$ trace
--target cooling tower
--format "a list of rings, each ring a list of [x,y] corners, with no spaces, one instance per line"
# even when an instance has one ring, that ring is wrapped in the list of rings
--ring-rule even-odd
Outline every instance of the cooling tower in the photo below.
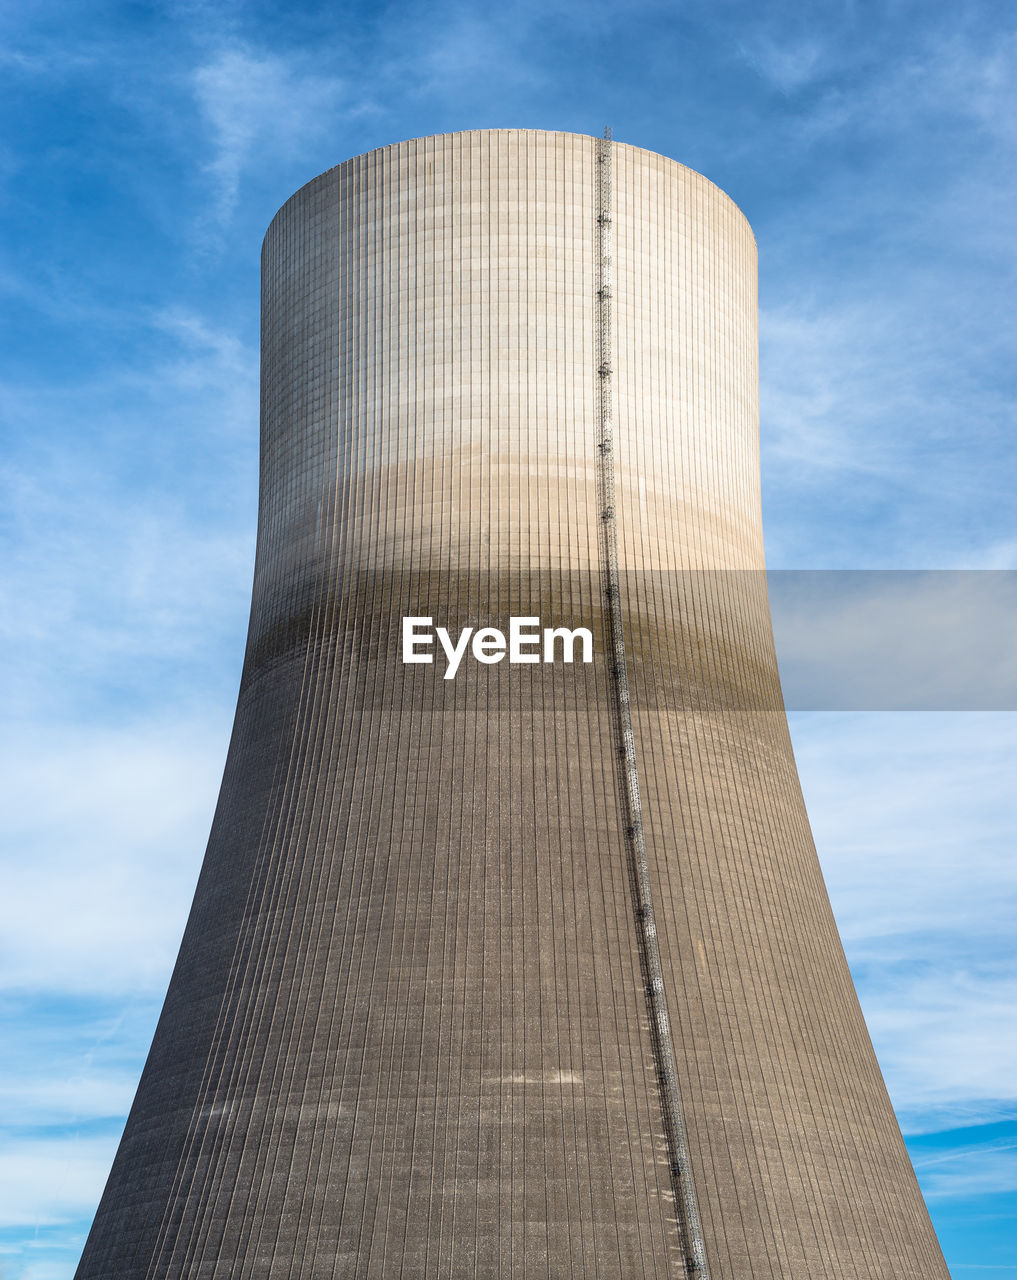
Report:
[[[80,1280],[186,1278],[604,1280],[933,1280],[946,1272],[863,1022],[810,836],[781,701],[763,574],[758,457],[756,251],[750,228],[733,202],[703,177],[658,154],[581,135],[500,129],[426,138],[383,148],[337,166],[300,189],[273,220],[264,245],[261,513],[249,638],[233,736],[205,862],[155,1040],[78,1273]]]

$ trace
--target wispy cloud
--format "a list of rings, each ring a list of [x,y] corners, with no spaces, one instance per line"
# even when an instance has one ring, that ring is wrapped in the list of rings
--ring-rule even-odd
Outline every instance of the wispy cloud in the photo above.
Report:
[[[887,980],[873,979],[871,961],[860,972],[863,1004],[891,1094],[905,1130],[918,1133],[961,1125],[982,1124],[1017,1115],[1017,1089],[1013,1082],[1013,1066],[1017,1058],[1017,1033],[1013,1026],[1017,997],[1017,973],[954,972],[938,957],[935,974],[909,980],[906,965],[899,955],[896,964],[887,966]],[[1017,1179],[1017,1157],[1010,1153],[1011,1176]]]
[[[828,63],[829,44],[814,37],[780,39],[761,29],[748,37],[741,45],[742,56],[770,83],[784,94],[789,95],[815,82],[822,74]]]
[[[142,724],[103,729],[91,724],[31,731],[19,725],[16,741],[2,752],[8,846],[13,852],[3,866],[5,889],[0,909],[0,990],[90,993],[147,989],[157,991],[165,983],[179,940],[208,831],[225,753],[230,718],[228,707],[194,720],[150,714]]]
[[[1017,1139],[1006,1138],[992,1142],[968,1145],[936,1152],[924,1152],[916,1161],[916,1168],[922,1180],[926,1195],[940,1198],[944,1197],[969,1198],[988,1194],[995,1195],[1017,1189]]]
[[[796,182],[758,227],[762,269],[762,390],[768,530],[771,555],[783,563],[789,547],[810,545],[814,563],[988,567],[1002,540],[992,513],[1007,511],[1010,497],[1003,478],[1014,466],[1015,339],[1008,317],[1017,256],[1012,234],[1012,210],[1017,194],[1017,42],[1011,30],[986,35],[978,23],[949,17],[901,30],[891,54],[892,23],[882,24],[862,41],[847,10],[829,24],[806,20],[806,30],[776,31],[763,23],[746,40],[792,53],[818,31],[822,49],[804,62],[818,70],[806,110],[786,114],[778,138]],[[834,513],[819,544],[799,534],[804,520],[817,527],[823,510]]]
[[[421,12],[413,22],[413,39],[405,40],[406,32],[400,33],[399,50],[393,49],[384,72],[389,80],[399,75],[415,93],[437,94],[446,99],[452,93],[463,93],[482,83],[512,84],[532,90],[546,78],[540,63],[540,44],[533,39],[535,29],[561,15],[549,15],[545,7],[522,4],[509,9],[493,6],[486,10],[467,5],[454,6],[441,15]],[[592,9],[589,20],[596,20]]]
[[[0,1228],[32,1221],[39,1226],[76,1219],[93,1204],[96,1185],[102,1184],[116,1148],[117,1139],[114,1135],[91,1138],[61,1137],[45,1141],[30,1138],[7,1143],[0,1153]]]
[[[270,163],[285,151],[307,151],[324,132],[335,127],[335,114],[345,99],[344,81],[338,76],[315,71],[316,60],[305,53],[290,57],[238,44],[224,49],[192,72],[193,93],[208,131],[212,156],[206,166],[214,191],[213,222],[219,229],[228,224],[236,206],[244,174],[250,165]]]
[[[1017,811],[1012,788],[1013,760],[1017,752],[1017,714],[889,714],[871,715],[796,715],[792,720],[796,755],[824,873],[869,1024],[896,1105],[911,1131],[984,1121],[1017,1113],[1017,1035],[1012,1012],[1017,1003],[1017,957],[1009,943],[1017,901],[1017,872],[1011,852],[1017,840]]]
[[[214,328],[190,312],[174,307],[145,320],[149,340],[149,368],[122,367],[104,377],[45,387],[8,385],[4,402],[12,446],[0,476],[5,493],[2,531],[9,547],[0,569],[1,630],[8,655],[0,678],[10,715],[18,709],[63,716],[112,682],[123,692],[152,677],[159,664],[194,651],[200,638],[206,667],[226,640],[233,665],[242,646],[252,562],[256,478],[257,369],[254,355],[229,332]],[[182,678],[194,680],[194,666]]]

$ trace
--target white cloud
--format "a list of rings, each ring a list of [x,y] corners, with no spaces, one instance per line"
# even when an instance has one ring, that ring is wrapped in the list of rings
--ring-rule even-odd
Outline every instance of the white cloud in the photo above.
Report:
[[[1017,1190],[1017,1143],[1010,1139],[922,1154],[915,1162],[927,1196],[936,1198],[979,1196]]]
[[[178,305],[156,312],[152,317],[152,325],[175,338],[182,349],[175,357],[153,365],[147,379],[170,391],[182,394],[211,393],[223,407],[232,410],[230,421],[236,428],[253,436],[258,417],[257,391],[258,379],[258,355],[234,333],[214,326],[205,317],[191,309]]]
[[[742,56],[771,84],[784,94],[790,95],[819,79],[828,65],[829,44],[814,37],[778,38],[761,29],[745,39],[741,45]]]
[[[879,251],[857,269],[872,285],[864,302],[841,282],[817,280],[809,294],[787,295],[761,309],[763,443],[769,463],[780,467],[785,484],[793,477],[802,488],[811,481],[859,475],[893,483],[906,502],[918,495],[950,497],[970,493],[970,483],[1008,443],[1014,408],[1001,374],[1017,351],[1010,330],[997,325],[992,294],[978,307],[971,295],[972,279],[947,304],[941,281],[934,285],[923,270],[899,268],[890,287],[883,277]],[[979,449],[974,452],[962,426],[977,421]]]
[[[761,311],[764,422],[766,451],[780,461],[838,473],[852,471],[883,475],[899,474],[911,439],[909,431],[891,434],[871,428],[892,415],[898,422],[914,414],[918,403],[903,352],[896,352],[891,337],[900,328],[899,320],[879,309],[848,302],[799,298]],[[894,375],[904,373],[903,383]]]
[[[1017,187],[1017,37],[1003,29],[990,42],[976,27],[947,19],[914,29],[905,51],[886,57],[874,41],[838,37],[836,21],[812,21],[824,42],[815,62],[824,72],[807,109],[784,112],[774,138],[785,167],[801,181],[759,225],[762,274],[762,403],[769,544],[779,557],[804,544],[821,563],[989,566],[993,546],[1007,537],[998,520],[1009,502],[1005,478],[1013,470],[1015,342],[1010,310],[1017,258],[1011,223]],[[757,29],[779,51],[813,39],[810,31],[785,41],[786,15]],[[891,39],[892,24],[881,24],[879,39]]]
[[[1,679],[10,713],[67,716],[69,707],[92,703],[105,691],[147,688],[148,701],[175,695],[155,682],[157,663],[161,682],[193,683],[196,697],[228,636],[231,671],[238,675],[253,566],[256,487],[257,360],[244,342],[179,307],[156,314],[147,329],[161,335],[144,374],[123,366],[94,381],[42,388],[6,388],[7,417],[19,440],[3,471],[7,550],[0,563],[0,628],[7,648]]]
[[[304,153],[325,132],[336,127],[338,109],[344,102],[344,84],[342,78],[315,70],[318,60],[305,54],[297,58],[237,45],[226,48],[194,71],[192,81],[195,98],[208,128],[213,155],[207,166],[215,191],[214,219],[221,227],[230,220],[238,199],[241,181],[248,166],[272,161],[287,153]]]
[[[1017,1029],[1014,1025],[1014,1011],[1017,1006],[1017,971],[996,976],[955,969],[938,957],[919,980],[907,980],[904,964],[897,963],[876,989],[865,983],[862,992],[863,1005],[889,1089],[905,1128],[912,1133],[980,1124],[1017,1116],[1017,1086],[1014,1082],[1014,1064],[1017,1059]]]
[[[137,726],[104,729],[86,724],[16,732],[0,761],[6,794],[4,805],[9,835],[3,869],[5,892],[0,903],[0,982],[5,990],[77,993],[162,993],[178,946],[207,836],[226,751],[228,720],[178,721],[164,714]]]
[[[792,722],[795,750],[811,821],[837,919],[892,1097],[908,1129],[917,1130],[985,1121],[1017,1113],[1017,1022],[1017,959],[1012,944],[1012,921],[1017,910],[1017,867],[1011,853],[1017,841],[1017,806],[1012,783],[1017,744],[1017,714],[794,715]]]
[[[402,53],[387,70],[389,75],[398,70],[418,92],[438,92],[444,97],[476,84],[511,83],[534,90],[544,79],[544,74],[537,66],[539,47],[532,37],[534,27],[546,24],[550,16],[546,8],[518,5],[509,12],[497,6],[482,11],[454,5],[448,14],[437,17],[430,13],[414,24],[416,39],[402,41]],[[596,22],[596,15],[591,11],[590,19]]]
[[[0,1228],[32,1224],[37,1227],[76,1219],[94,1210],[97,1187],[101,1187],[110,1168],[118,1137],[71,1138],[62,1136],[46,1140],[28,1138],[8,1140],[0,1154]],[[56,1265],[37,1263],[37,1267]]]
[[[964,127],[1009,146],[1017,140],[1014,113],[1006,109],[1017,94],[1017,32],[997,22],[988,33],[945,8],[928,23],[862,23],[847,8],[839,16],[791,7],[781,18],[770,14],[754,23],[741,24],[737,46],[740,55],[768,85],[787,97],[806,89],[813,91],[808,107],[782,119],[780,144],[813,147],[834,145],[848,135],[870,139],[909,138],[913,148],[926,129],[937,127],[951,134]]]
[[[18,1127],[64,1124],[93,1120],[119,1119],[127,1113],[137,1087],[137,1073],[121,1071],[91,1072],[79,1066],[58,1076],[51,1076],[45,1063],[41,1063],[31,1074],[16,1076],[5,1073],[0,1079],[0,1109],[9,1120],[16,1121]]]
[[[82,49],[70,49],[52,44],[48,44],[44,47],[30,51],[10,47],[0,48],[0,66],[11,72],[37,78],[63,77],[69,73],[95,68],[99,60],[94,52]]]

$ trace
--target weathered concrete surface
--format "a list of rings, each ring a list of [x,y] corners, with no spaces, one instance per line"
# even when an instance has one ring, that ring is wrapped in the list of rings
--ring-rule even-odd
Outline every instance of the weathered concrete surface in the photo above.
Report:
[[[78,1275],[83,1280],[171,1277],[639,1278],[683,1275],[637,941],[603,606],[597,477],[596,140],[510,129],[415,140],[355,158],[309,183],[280,210],[265,241],[261,519],[248,656],[221,797],[187,932],[145,1073]],[[781,706],[765,596],[758,589],[762,556],[758,482],[755,245],[741,212],[706,179],[658,155],[616,144],[613,167],[617,511],[629,672],[656,915],[694,1177],[712,1280],[926,1280],[947,1275],[864,1028],[814,853]],[[419,613],[455,629],[529,614],[594,629],[599,651],[592,666],[471,666],[447,683],[435,667],[400,664],[398,618]]]

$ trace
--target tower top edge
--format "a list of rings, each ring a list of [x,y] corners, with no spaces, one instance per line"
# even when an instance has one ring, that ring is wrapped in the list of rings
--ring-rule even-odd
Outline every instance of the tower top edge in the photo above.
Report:
[[[551,130],[515,127],[454,130],[411,137],[357,153],[319,173],[304,183],[286,199],[273,216],[266,231],[266,236],[274,223],[293,201],[309,188],[351,166],[424,143],[453,139],[503,137],[562,138],[585,144],[601,142],[601,135],[580,133],[564,130]],[[717,184],[698,171],[660,152],[612,138],[612,148],[650,157],[689,174],[719,194],[741,216],[754,241],[755,236],[747,217],[734,199]]]

